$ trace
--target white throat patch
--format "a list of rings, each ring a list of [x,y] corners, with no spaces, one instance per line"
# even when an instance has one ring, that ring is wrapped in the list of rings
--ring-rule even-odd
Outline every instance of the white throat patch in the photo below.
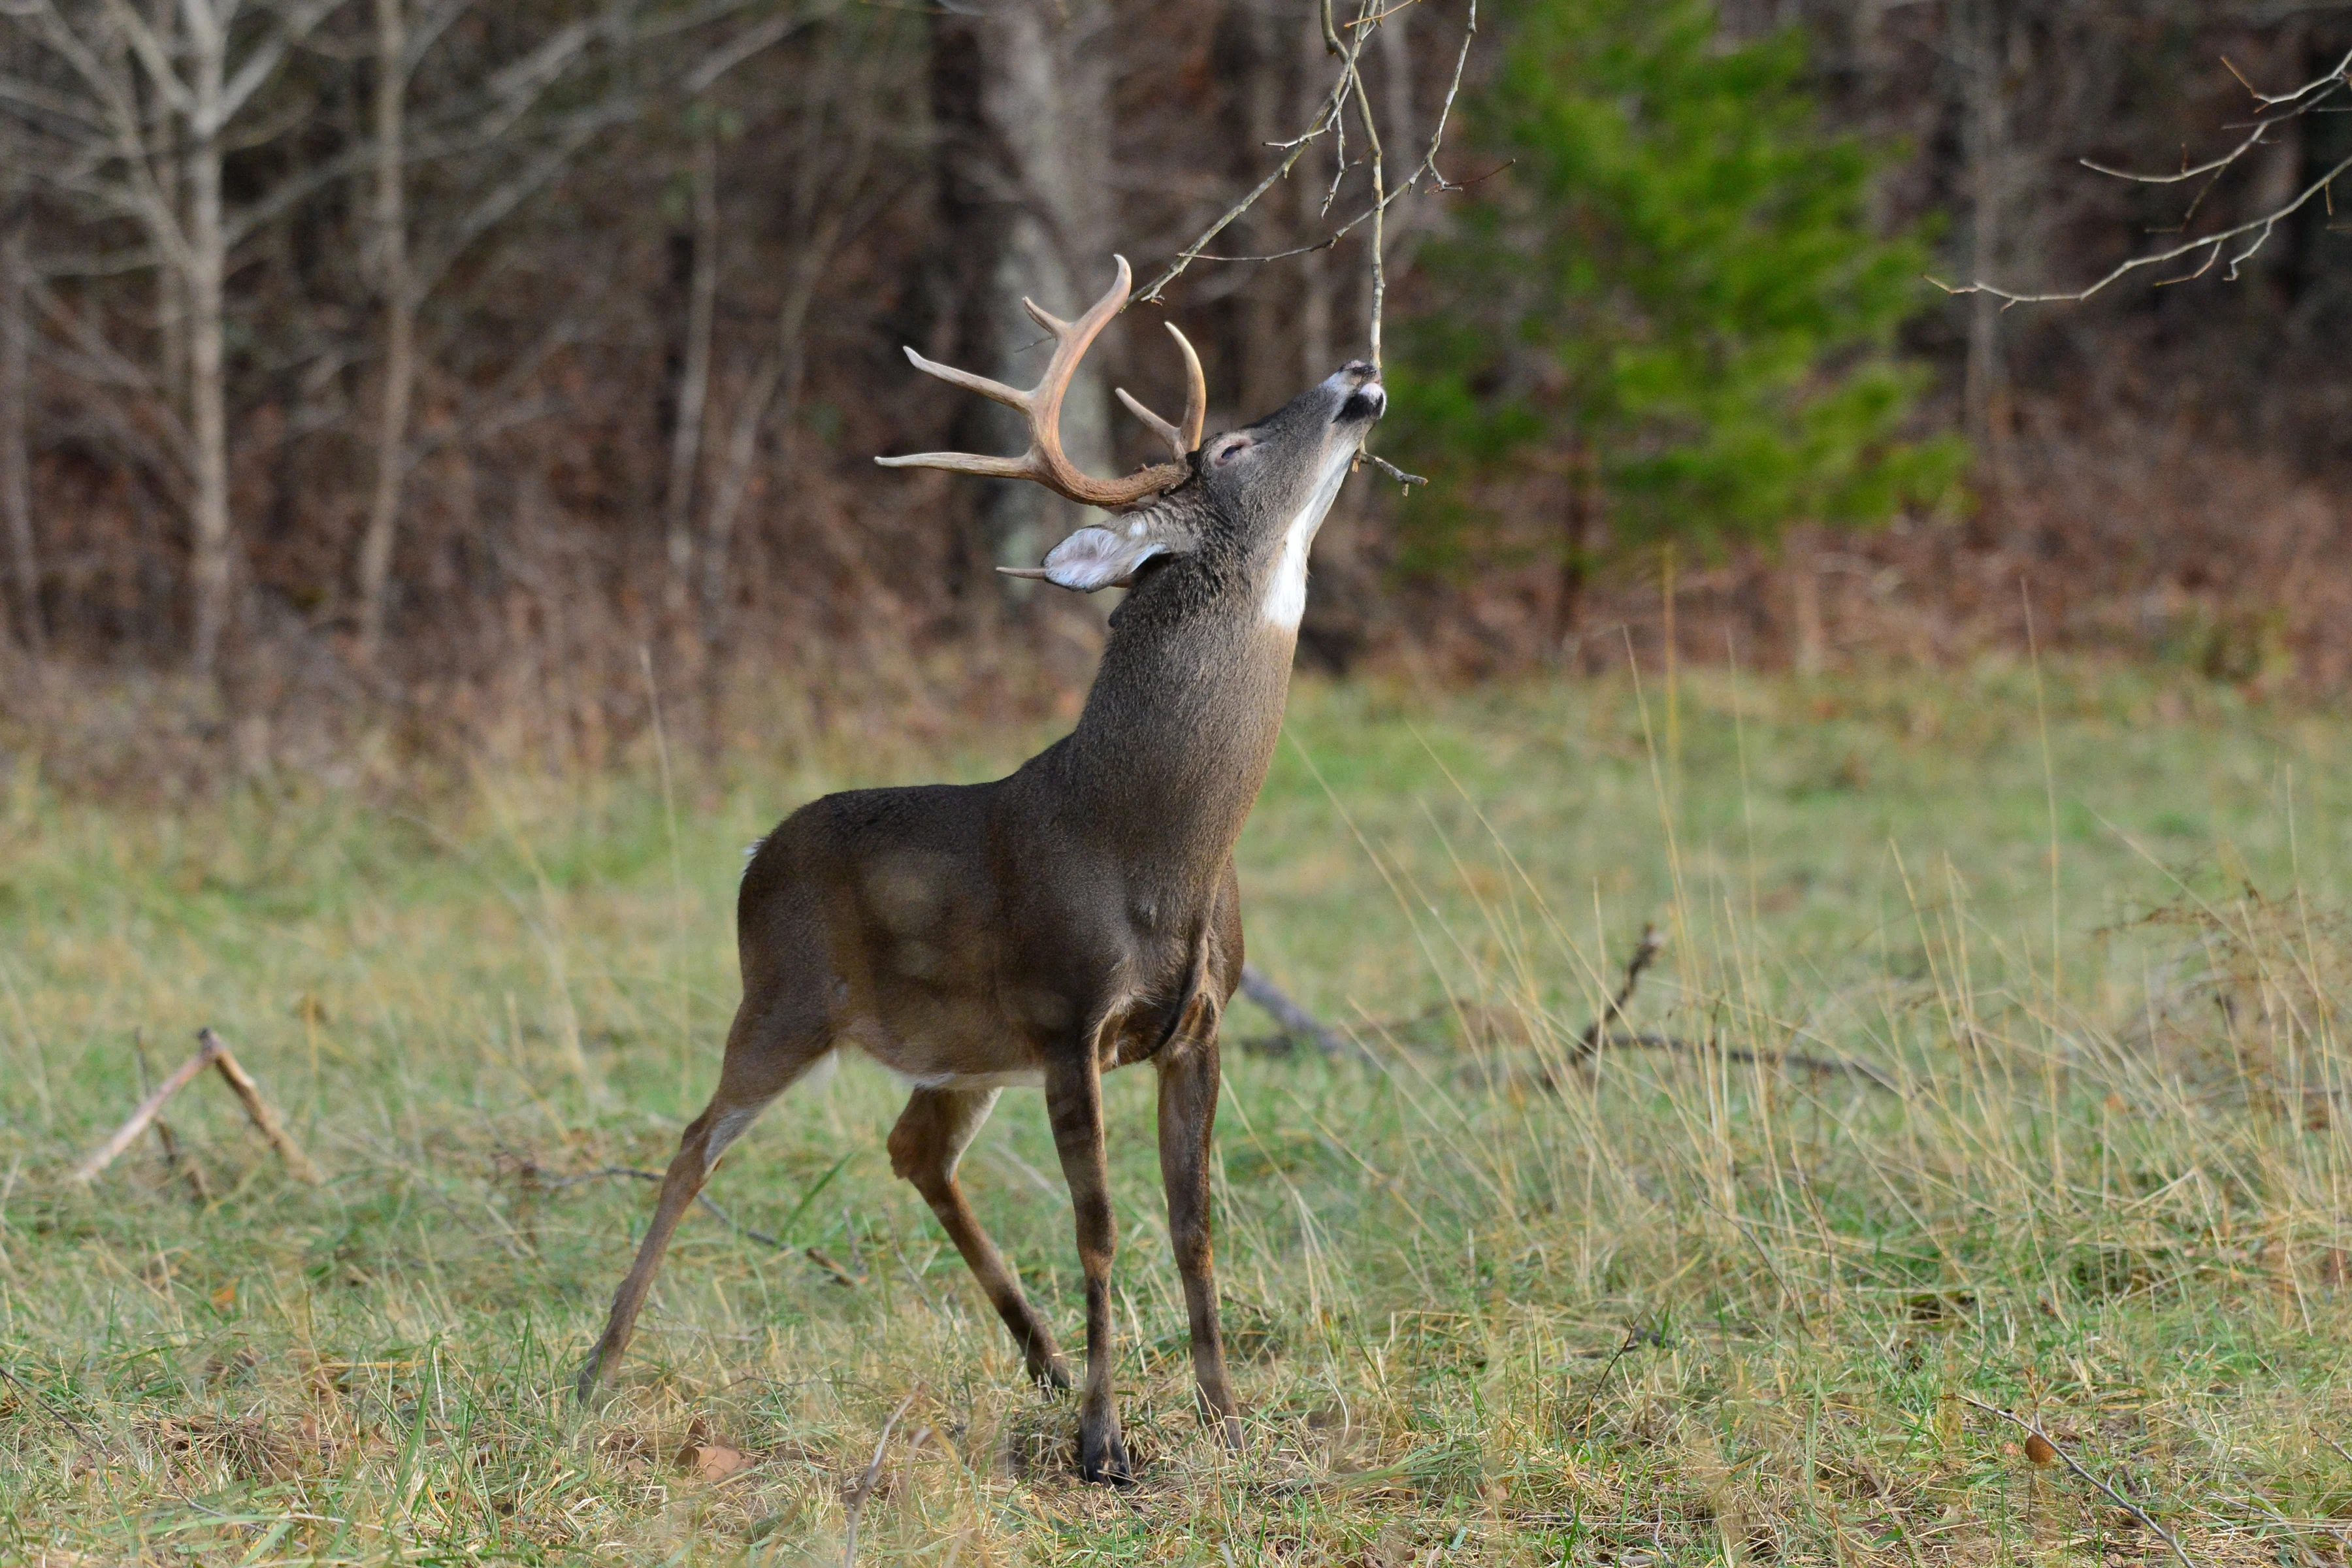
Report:
[[[1262,607],[1265,620],[1286,630],[1296,631],[1300,623],[1306,602],[1308,556],[1312,542],[1340,489],[1358,453],[1349,447],[1336,455],[1302,507],[1286,526],[1279,555]]]

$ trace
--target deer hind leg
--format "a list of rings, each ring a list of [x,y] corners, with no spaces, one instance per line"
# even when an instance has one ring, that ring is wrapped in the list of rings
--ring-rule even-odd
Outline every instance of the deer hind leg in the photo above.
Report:
[[[1210,1149],[1219,1089],[1219,1051],[1213,1034],[1206,1039],[1177,1041],[1153,1059],[1158,1069],[1158,1137],[1172,1247],[1186,1297],[1192,1352],[1198,1394],[1204,1414],[1219,1426],[1227,1444],[1238,1447],[1242,1429],[1224,1361],[1213,1268],[1210,1215]]]
[[[1030,1378],[1058,1389],[1070,1386],[1070,1377],[1047,1328],[1026,1299],[1013,1273],[976,1219],[955,1175],[960,1158],[988,1117],[1001,1093],[1000,1089],[920,1089],[914,1092],[887,1142],[895,1173],[909,1181],[926,1199],[1021,1349]]]
[[[605,1330],[579,1374],[576,1395],[584,1404],[622,1358],[672,1235],[700,1192],[725,1149],[750,1126],[764,1108],[824,1057],[831,1043],[815,1028],[776,1029],[752,1013],[748,997],[731,1026],[718,1089],[701,1114],[688,1125],[664,1177],[656,1211],[630,1269],[614,1295]]]
[[[1045,1089],[1048,1115],[1073,1202],[1077,1247],[1085,1279],[1087,1341],[1087,1381],[1081,1405],[1079,1437],[1080,1472],[1085,1481],[1126,1484],[1132,1477],[1114,1400],[1114,1357],[1108,1290],[1115,1240],[1103,1127],[1099,1066],[1089,1041],[1047,1067]]]

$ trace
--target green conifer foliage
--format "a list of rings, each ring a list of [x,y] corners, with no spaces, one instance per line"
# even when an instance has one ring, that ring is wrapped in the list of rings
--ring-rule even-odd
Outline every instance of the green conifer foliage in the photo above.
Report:
[[[1827,134],[1805,87],[1805,39],[1794,29],[1727,47],[1706,0],[1515,0],[1499,72],[1470,110],[1482,150],[1514,162],[1470,199],[1451,238],[1424,253],[1430,307],[1408,330],[1391,383],[1417,453],[1446,477],[1465,479],[1543,468],[1578,475],[1616,553],[1677,539],[1703,550],[1736,539],[1769,539],[1796,521],[1865,525],[1952,497],[1966,451],[1956,438],[1905,439],[1901,431],[1927,373],[1895,355],[1895,329],[1927,301],[1921,235],[1873,233],[1868,195],[1880,155],[1853,139]],[[1438,570],[1475,552],[1480,520],[1458,499],[1418,509],[1406,565]],[[1591,552],[1598,531],[1580,524],[1559,532],[1557,549]]]

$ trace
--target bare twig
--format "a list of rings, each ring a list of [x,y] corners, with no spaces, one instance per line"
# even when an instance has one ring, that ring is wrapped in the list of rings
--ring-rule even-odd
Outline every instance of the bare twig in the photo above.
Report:
[[[666,1179],[662,1173],[630,1167],[604,1167],[542,1182],[544,1188],[559,1189],[595,1179],[619,1177],[658,1184]],[[698,1194],[697,1204],[738,1234],[778,1251],[793,1251],[791,1242],[738,1221],[705,1194]],[[853,1272],[814,1245],[801,1248],[803,1256],[842,1285],[852,1287],[866,1284],[866,1275]],[[803,1209],[831,1178],[830,1172],[803,1201]],[[788,1232],[798,1216],[798,1210],[785,1225]],[[833,1167],[836,1173],[846,1159]]]
[[[1360,68],[1360,53],[1372,33],[1402,6],[1366,0],[1358,16],[1342,28],[1335,23],[1328,0],[1322,9],[1327,50],[1339,60],[1339,75],[1305,131],[1293,141],[1276,144],[1284,156],[1255,186],[1192,239],[1133,300],[1158,303],[1163,289],[1197,260],[1259,260],[1302,254],[1328,247],[1367,220],[1373,224],[1370,312],[1367,333],[1373,361],[1379,363],[1385,290],[1384,216],[1389,206],[1422,190],[1435,194],[1464,188],[1445,178],[1437,165],[1477,28],[1476,0],[1470,0],[1452,75],[1432,132],[1415,166],[1392,189],[1386,186],[1382,153]],[[1342,149],[1333,187],[1349,165],[1344,153],[1345,115],[1352,98],[1370,146],[1370,167],[1374,186],[1372,205],[1315,243],[1265,258],[1218,257],[1208,254],[1208,246],[1290,173],[1309,147],[1328,133]]]
[[[845,1489],[843,1501],[845,1520],[844,1568],[855,1568],[859,1519],[863,1507],[877,1483],[892,1430],[917,1397],[919,1388],[908,1393],[885,1423],[868,1465],[859,1479]]]
[[[1626,1354],[1643,1344],[1659,1345],[1664,1342],[1655,1328],[1645,1328],[1637,1323],[1630,1326],[1626,1337],[1610,1354],[1606,1363],[1587,1391],[1585,1402],[1576,1420],[1571,1423],[1567,1434],[1570,1441],[1580,1440],[1586,1430],[1600,1391]]]
[[[56,1407],[38,1391],[5,1366],[0,1366],[0,1377],[25,1392],[36,1406],[65,1427],[88,1447],[103,1451],[106,1445],[93,1434]]]
[[[665,1180],[663,1173],[636,1168],[605,1167],[543,1182],[545,1188],[557,1189],[600,1178],[621,1177],[657,1184]],[[790,1250],[789,1244],[776,1237],[737,1221],[707,1195],[697,1194],[698,1205],[736,1232],[773,1249]]]
[[[1580,1065],[1595,1053],[1602,1038],[1604,1030],[1612,1023],[1625,1023],[1625,1009],[1637,988],[1643,974],[1663,950],[1664,939],[1654,922],[1645,922],[1642,935],[1628,963],[1621,986],[1603,1012],[1596,1016],[1580,1036],[1571,1059]]]
[[[71,1174],[77,1184],[91,1181],[158,1118],[164,1102],[208,1067],[217,1069],[238,1097],[250,1120],[296,1178],[313,1185],[321,1183],[320,1173],[286,1131],[253,1080],[223,1041],[208,1026],[198,1033],[199,1049],[139,1104],[130,1118]]]
[[[1901,1094],[1898,1085],[1882,1070],[1858,1060],[1791,1052],[1762,1052],[1723,1045],[1712,1040],[1694,1041],[1669,1035],[1614,1028],[1610,1025],[1628,1023],[1625,1013],[1642,977],[1663,950],[1664,939],[1654,923],[1646,923],[1616,994],[1578,1038],[1570,1057],[1571,1065],[1584,1070],[1601,1048],[1641,1048],[1664,1050],[1697,1057],[1717,1057],[1732,1062],[1858,1077],[1888,1092]],[[1547,1071],[1544,1080],[1549,1087],[1558,1089],[1557,1076]]]
[[[2031,1437],[2038,1438],[2075,1475],[2096,1489],[2147,1529],[2162,1539],[2184,1568],[2198,1568],[2175,1536],[2138,1505],[2116,1488],[2092,1472],[2032,1421],[1961,1393],[1952,1396],[1967,1405],[2015,1425]]]
[[[2235,281],[2241,267],[2259,252],[2282,223],[2315,197],[2332,197],[2331,184],[2352,171],[2352,156],[2336,163],[2287,201],[2266,213],[2219,231],[2124,260],[2090,284],[2074,290],[2022,293],[1980,279],[1955,286],[1932,278],[1927,280],[1951,295],[1982,293],[2010,304],[2084,301],[2135,271],[2202,257],[2190,270],[2158,280],[2158,286],[2201,278],[2226,258],[2225,278]],[[2205,182],[2183,215],[2182,226],[2192,219],[2217,182],[2252,151],[2270,144],[2269,134],[2285,121],[2315,112],[2344,112],[2345,105],[2333,102],[2341,89],[2352,94],[2352,52],[2327,71],[2287,93],[2266,94],[2249,88],[2263,115],[2232,148],[2213,159],[2168,174],[2144,174],[2111,167],[2084,158],[2079,162],[2095,173],[2143,184],[2172,184],[2202,178]]]
[[[1793,1052],[1777,1053],[1726,1047],[1710,1040],[1694,1041],[1676,1037],[1643,1032],[1612,1032],[1602,1037],[1598,1044],[1605,1048],[1643,1048],[1665,1050],[1697,1057],[1719,1057],[1729,1062],[1857,1077],[1887,1092],[1900,1096],[1900,1086],[1883,1070],[1860,1060]]]

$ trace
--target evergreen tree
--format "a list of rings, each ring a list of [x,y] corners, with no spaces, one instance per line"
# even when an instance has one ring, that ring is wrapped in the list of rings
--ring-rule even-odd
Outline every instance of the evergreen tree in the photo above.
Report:
[[[1564,617],[1603,531],[1617,552],[1680,539],[1704,550],[1738,538],[1768,540],[1795,521],[1865,525],[1950,494],[1965,454],[1956,438],[1906,441],[1898,433],[1927,374],[1894,355],[1894,331],[1923,301],[1924,246],[1918,234],[1874,235],[1867,197],[1878,156],[1853,139],[1826,135],[1805,86],[1805,40],[1795,29],[1726,47],[1707,0],[1517,0],[1498,75],[1471,109],[1484,147],[1512,163],[1467,208],[1452,240],[1427,252],[1433,308],[1409,330],[1396,388],[1416,446],[1449,478],[1473,479],[1529,468],[1565,471],[1570,498],[1559,531]],[[1420,510],[1406,564],[1440,569],[1470,552],[1477,517],[1459,500]]]

